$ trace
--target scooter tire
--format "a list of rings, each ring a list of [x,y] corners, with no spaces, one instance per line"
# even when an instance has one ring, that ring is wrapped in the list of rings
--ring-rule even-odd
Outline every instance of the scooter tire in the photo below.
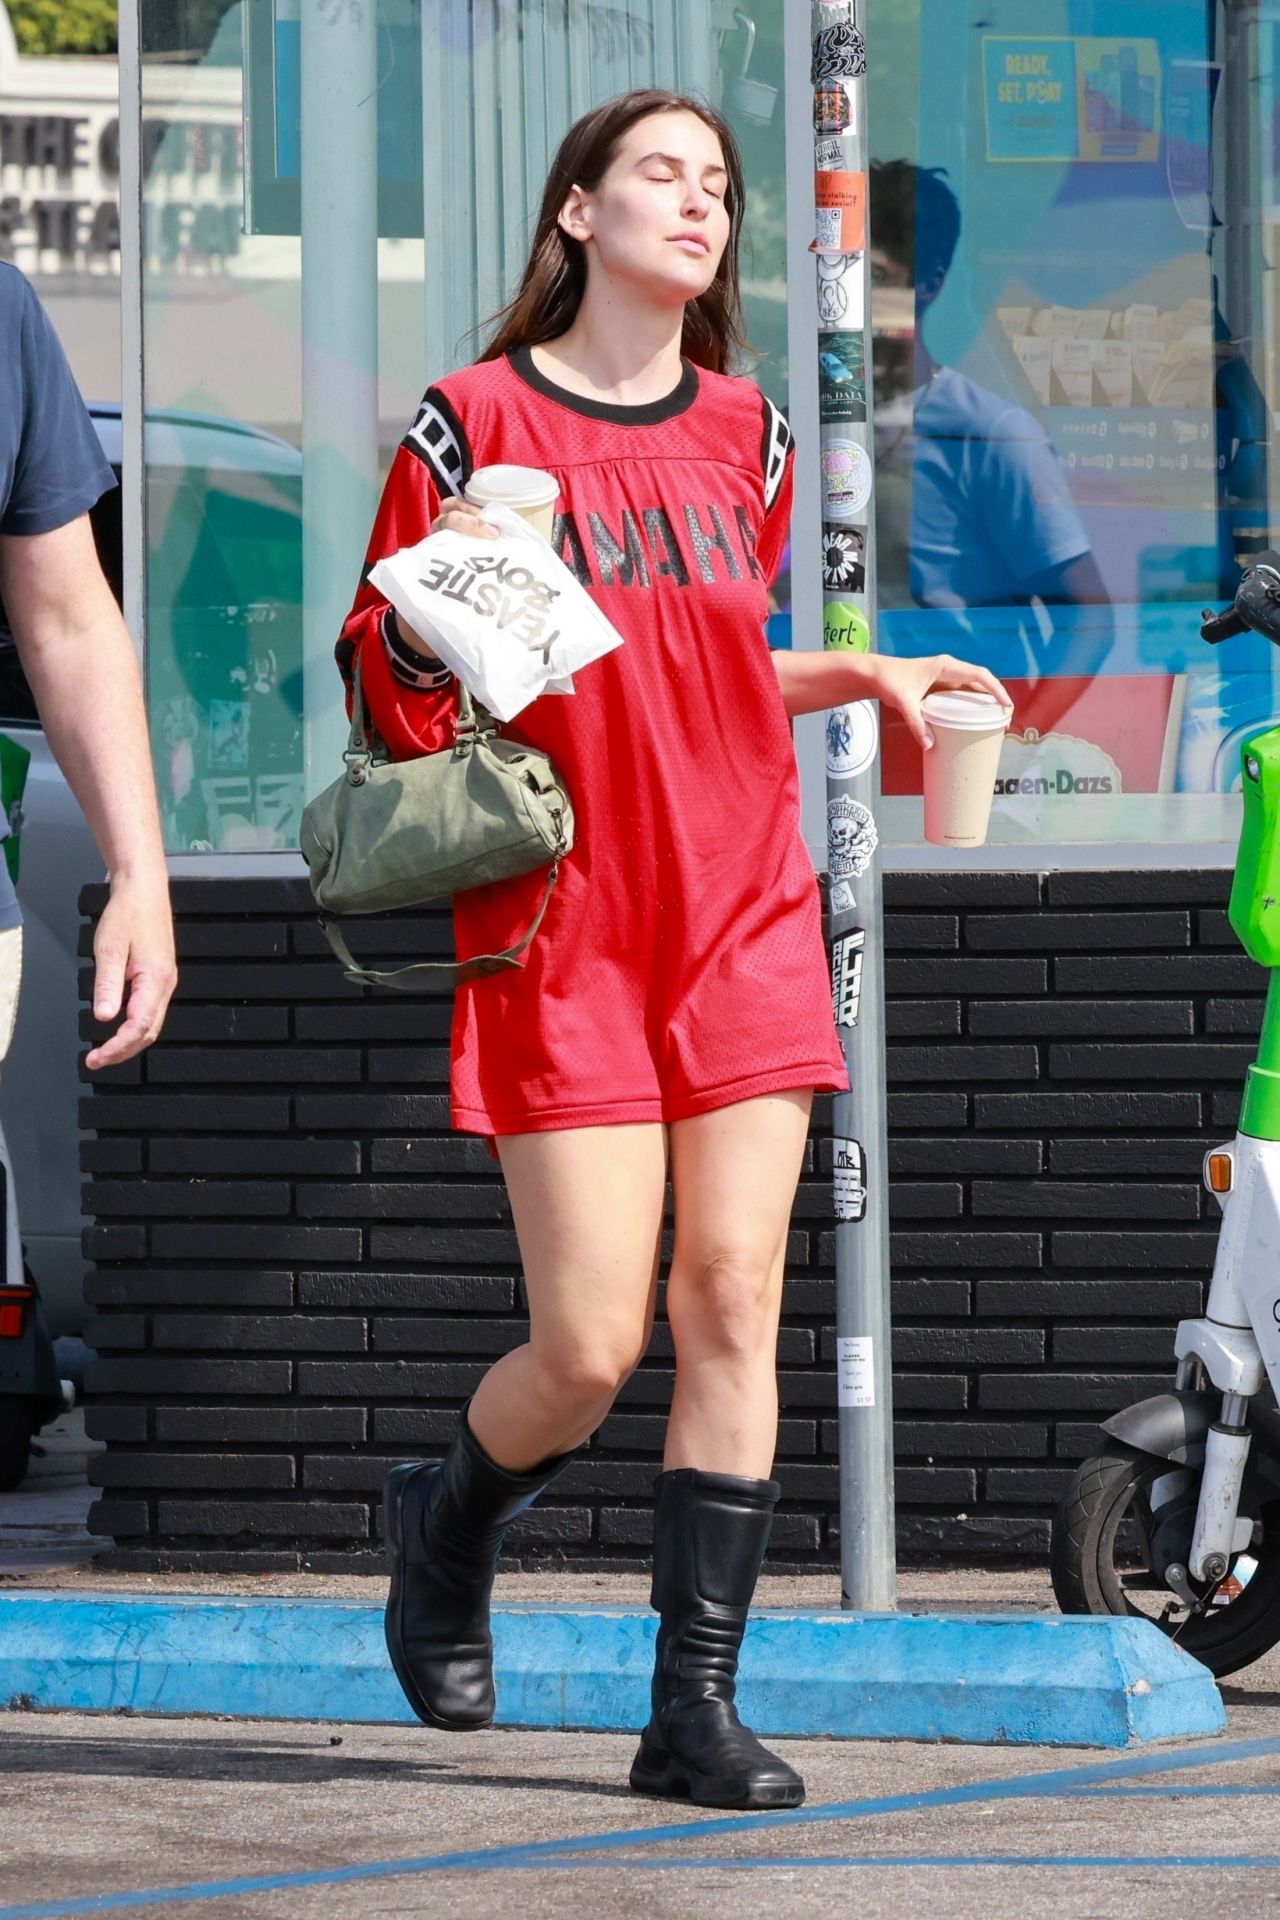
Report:
[[[1152,1618],[1125,1597],[1114,1555],[1120,1520],[1169,1467],[1167,1462],[1118,1442],[1081,1464],[1055,1516],[1051,1536],[1050,1572],[1057,1604],[1065,1614],[1124,1615]],[[1257,1567],[1237,1599],[1188,1618],[1153,1621],[1219,1678],[1252,1664],[1280,1642],[1280,1500],[1262,1509],[1263,1541],[1251,1551]],[[1160,1586],[1159,1575],[1152,1569],[1154,1584]]]
[[[28,1470],[33,1432],[31,1406],[25,1398],[13,1396],[0,1397],[0,1493],[14,1490],[21,1484]]]

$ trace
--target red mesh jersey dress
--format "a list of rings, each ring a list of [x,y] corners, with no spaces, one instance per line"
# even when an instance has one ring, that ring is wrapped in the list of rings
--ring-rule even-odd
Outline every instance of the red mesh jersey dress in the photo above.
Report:
[[[623,637],[623,645],[575,674],[575,694],[540,696],[505,729],[548,752],[573,798],[577,838],[522,967],[459,988],[452,1023],[451,1112],[455,1128],[492,1136],[597,1124],[672,1121],[785,1087],[844,1090],[849,1083],[835,1029],[818,890],[800,829],[799,782],[788,718],[764,632],[766,593],[786,539],[793,455],[785,419],[752,383],[685,365],[676,391],[648,406],[613,406],[577,396],[545,379],[527,349],[452,373],[429,391],[389,470],[365,565],[425,536],[445,497],[460,492],[475,466],[507,462],[549,469],[560,483],[555,547]],[[336,649],[348,694],[356,648],[371,716],[395,759],[441,748],[451,741],[457,686],[386,629],[386,603],[364,579]],[[454,911],[457,958],[508,947],[524,932],[544,889],[545,869],[457,894]]]

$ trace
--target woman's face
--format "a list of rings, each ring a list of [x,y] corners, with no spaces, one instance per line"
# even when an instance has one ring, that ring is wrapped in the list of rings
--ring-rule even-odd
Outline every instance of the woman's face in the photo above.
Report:
[[[729,238],[730,222],[726,201],[728,177],[719,140],[711,128],[693,113],[667,112],[648,116],[630,128],[598,188],[589,194],[574,190],[560,220],[611,279],[626,282],[659,303],[683,304],[704,294],[712,284]]]

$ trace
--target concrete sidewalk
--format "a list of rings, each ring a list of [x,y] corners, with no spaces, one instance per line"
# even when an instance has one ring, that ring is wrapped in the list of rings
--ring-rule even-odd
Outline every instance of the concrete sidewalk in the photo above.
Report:
[[[34,1579],[71,1573],[90,1564],[107,1543],[88,1534],[85,1521],[98,1491],[87,1483],[87,1461],[103,1448],[85,1437],[83,1409],[78,1408],[56,1420],[33,1438],[30,1468],[20,1488],[0,1494],[0,1578]]]
[[[1041,1576],[905,1578],[897,1613],[856,1617],[841,1611],[835,1574],[763,1580],[742,1656],[740,1696],[743,1713],[766,1738],[927,1739],[1113,1749],[1222,1733],[1223,1711],[1209,1675],[1144,1621],[1062,1619]],[[0,1505],[0,1701],[66,1712],[129,1710],[173,1717],[201,1711],[254,1718],[395,1724],[412,1718],[387,1662],[382,1620],[383,1581],[376,1576],[112,1575],[97,1569],[83,1525],[84,1484],[75,1475],[76,1421],[53,1433],[27,1488]],[[499,1727],[621,1731],[645,1717],[656,1627],[644,1574],[500,1575],[493,1610]]]
[[[41,1432],[34,1443],[32,1468],[20,1489],[0,1495],[0,1588],[33,1587],[80,1592],[167,1592],[272,1597],[330,1597],[369,1601],[382,1585],[378,1577],[366,1575],[270,1574],[115,1574],[95,1566],[95,1557],[109,1550],[110,1542],[89,1535],[84,1522],[98,1492],[86,1482],[87,1462],[102,1446],[85,1438],[83,1409],[77,1409]],[[1054,1607],[1046,1570],[996,1571],[977,1567],[969,1569],[902,1571],[898,1582],[901,1609],[941,1612],[1044,1611]],[[649,1583],[647,1574],[536,1573],[499,1574],[494,1596],[498,1603],[648,1605]],[[760,1606],[839,1608],[839,1575],[829,1572],[802,1576],[763,1576],[757,1593]]]

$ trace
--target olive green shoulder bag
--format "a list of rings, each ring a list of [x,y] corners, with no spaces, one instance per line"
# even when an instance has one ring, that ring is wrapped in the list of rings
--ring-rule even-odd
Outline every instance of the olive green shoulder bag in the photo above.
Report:
[[[349,981],[402,991],[443,990],[522,965],[519,958],[538,930],[558,877],[560,860],[573,845],[574,821],[570,798],[548,757],[536,747],[502,736],[496,721],[459,680],[454,745],[407,761],[392,761],[366,719],[357,654],[349,744],[343,756],[346,772],[304,808],[299,843],[324,932]],[[419,962],[389,972],[359,966],[330,914],[369,914],[414,907],[470,888],[524,873],[548,862],[550,869],[541,901],[522,939],[502,953],[476,956],[464,962]]]

